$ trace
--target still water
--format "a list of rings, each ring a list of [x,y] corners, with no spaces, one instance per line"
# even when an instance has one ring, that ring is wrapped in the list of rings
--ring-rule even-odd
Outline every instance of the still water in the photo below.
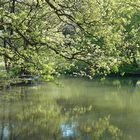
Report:
[[[140,82],[138,78],[108,78],[103,81],[97,80],[91,80],[76,78],[64,78],[57,81],[58,84],[54,83],[45,83],[36,85],[28,86],[24,86],[12,87],[11,89],[0,91],[0,140],[139,140],[140,138]]]

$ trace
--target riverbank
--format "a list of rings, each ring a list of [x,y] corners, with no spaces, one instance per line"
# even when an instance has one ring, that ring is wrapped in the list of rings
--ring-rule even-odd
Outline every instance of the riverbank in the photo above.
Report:
[[[33,83],[37,82],[37,80],[31,77],[28,77],[24,78],[4,78],[6,79],[0,78],[0,90],[7,89],[13,86],[17,86],[28,85],[35,84]]]
[[[2,77],[0,79],[0,90],[5,89],[7,89],[13,86],[31,85],[35,83],[40,81],[39,78],[40,77],[34,77],[30,75],[25,75],[23,76],[14,78]],[[140,73],[124,73],[123,75],[119,73],[113,74],[115,73],[111,73],[111,74],[105,77],[100,76],[96,76],[93,78],[92,79],[101,80],[108,78],[117,78],[121,79],[127,78],[130,79],[128,78],[132,79],[131,78],[137,79],[135,83],[134,81],[135,85],[137,85],[137,81],[139,81],[140,77]],[[69,77],[73,78],[75,77],[84,78],[82,79],[86,78],[91,80],[91,78],[79,75],[67,74],[63,75],[63,73],[60,77],[61,80],[61,77]]]

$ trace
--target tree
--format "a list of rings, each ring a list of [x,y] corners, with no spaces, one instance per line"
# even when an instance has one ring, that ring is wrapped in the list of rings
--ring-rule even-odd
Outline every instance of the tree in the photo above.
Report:
[[[5,65],[7,72],[11,71],[15,74],[30,73],[44,75],[52,75],[55,71],[59,69],[59,62],[63,63],[63,67],[67,66],[72,69],[73,67],[77,68],[77,71],[83,74],[92,76],[96,74],[101,75],[105,75],[114,72],[118,72],[121,64],[134,62],[138,60],[139,48],[139,15],[138,17],[139,9],[139,1],[137,0],[135,2],[119,0],[114,1],[112,0],[69,0],[18,0],[8,0],[4,1],[0,0],[0,20],[1,18],[0,24],[1,34],[0,38],[2,43],[0,48],[2,57],[4,55]],[[130,27],[133,29],[128,29]]]

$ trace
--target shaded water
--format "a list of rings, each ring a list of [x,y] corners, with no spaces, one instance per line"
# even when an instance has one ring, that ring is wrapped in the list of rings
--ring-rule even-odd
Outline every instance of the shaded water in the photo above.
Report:
[[[109,78],[103,81],[97,80],[90,80],[75,78],[64,78],[59,81],[60,85],[52,83],[41,84],[36,86],[28,86],[14,87],[10,89],[4,91],[0,91],[0,140],[139,140],[140,134],[140,83],[137,78]]]

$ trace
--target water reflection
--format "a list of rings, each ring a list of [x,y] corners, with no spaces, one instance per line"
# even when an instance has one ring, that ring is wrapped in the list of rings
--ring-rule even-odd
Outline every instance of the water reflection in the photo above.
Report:
[[[6,91],[3,91],[0,95],[0,140],[47,140],[69,140],[67,139],[76,140],[133,140],[139,140],[140,132],[140,123],[139,119],[140,113],[140,93],[140,88],[134,85],[134,83],[138,83],[138,80],[134,82],[130,79],[116,79],[101,81],[92,81],[77,79],[63,79],[61,81],[64,86],[58,86],[52,83],[43,84],[36,87],[28,86],[30,87],[16,87]]]
[[[9,132],[8,125],[6,124],[0,124],[0,128],[1,140],[7,140],[9,136]]]
[[[76,137],[78,134],[77,130],[76,132],[77,127],[77,123],[71,122],[73,123],[68,122],[70,123],[62,123],[60,126],[62,132],[62,136],[65,138],[66,137]]]

